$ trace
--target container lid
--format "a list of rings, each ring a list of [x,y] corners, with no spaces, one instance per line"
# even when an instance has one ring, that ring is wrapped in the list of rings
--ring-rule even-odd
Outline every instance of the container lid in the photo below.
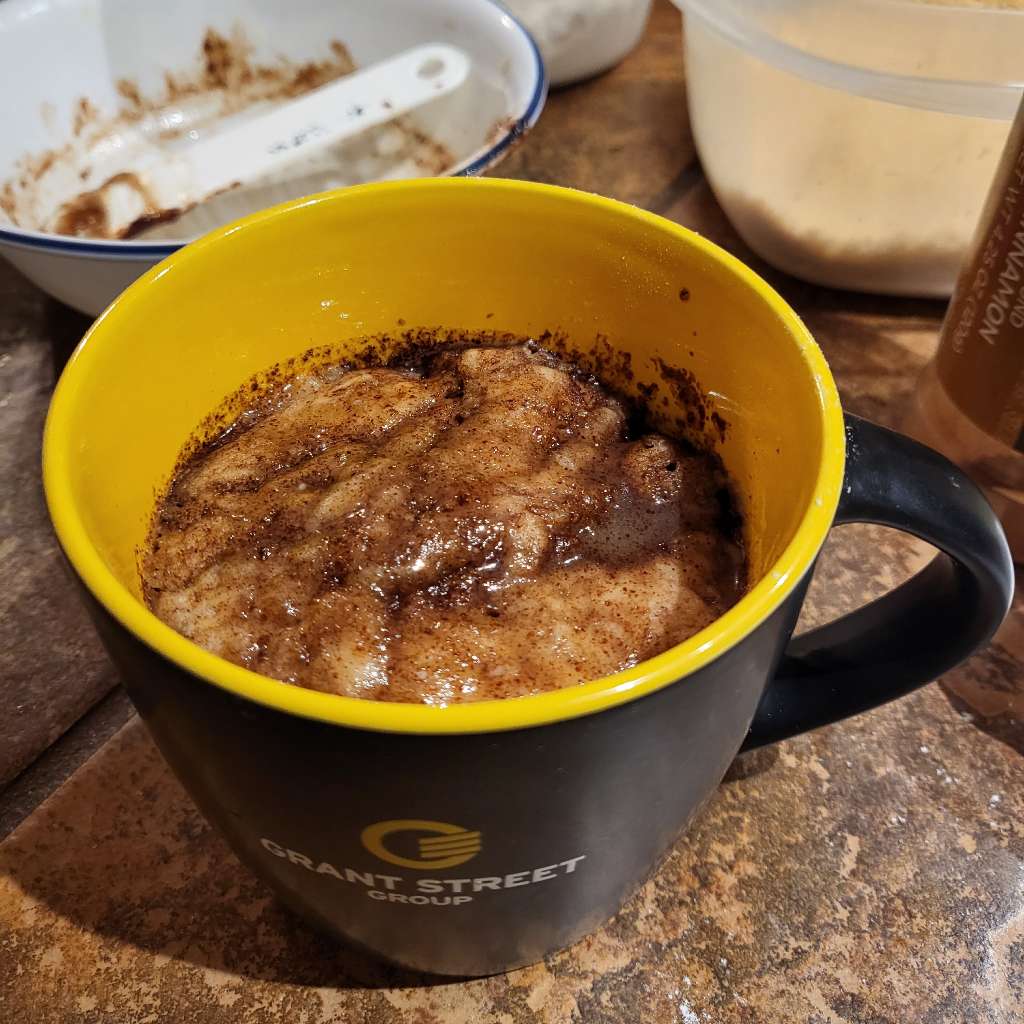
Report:
[[[904,0],[845,0],[840,4],[827,0],[672,0],[685,14],[751,55],[777,67],[830,88],[901,105],[952,114],[1008,121],[1013,118],[1024,90],[1019,53],[1024,52],[1024,10],[947,6]]]

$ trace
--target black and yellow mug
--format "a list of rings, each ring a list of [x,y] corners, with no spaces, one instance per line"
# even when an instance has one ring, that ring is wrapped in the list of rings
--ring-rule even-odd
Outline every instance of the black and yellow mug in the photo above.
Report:
[[[900,696],[956,664],[990,636],[1009,607],[1013,571],[1002,533],[982,496],[956,468],[926,448],[843,413],[827,364],[799,319],[762,280],[729,255],[676,224],[606,199],[545,186],[492,180],[439,179],[352,188],[256,214],[176,253],[134,285],[95,323],[63,373],[47,421],[44,449],[45,490],[60,543],[84,587],[97,625],[160,749],[206,816],[222,831],[239,857],[295,909],[351,941],[405,967],[444,974],[481,975],[529,963],[578,939],[613,913],[652,870],[741,749],[789,736]],[[657,359],[692,372],[729,427],[719,449],[742,497],[753,586],[736,606],[692,639],[616,676],[536,696],[443,708],[362,701],[286,686],[224,661],[185,640],[150,614],[141,600],[136,558],[157,495],[195,426],[248,377],[316,345],[350,351],[367,334],[394,332],[399,319],[412,326],[507,330],[523,336],[558,329],[585,349],[598,334],[630,357],[634,388],[658,380]],[[925,538],[944,551],[921,574],[884,598],[817,631],[790,640],[816,557],[833,522],[886,523]]]

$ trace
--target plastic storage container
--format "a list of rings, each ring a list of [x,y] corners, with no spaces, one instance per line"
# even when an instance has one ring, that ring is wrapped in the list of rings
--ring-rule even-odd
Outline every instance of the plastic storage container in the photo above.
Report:
[[[1019,100],[1024,76],[1024,10],[945,6],[895,0],[673,0],[686,14],[684,33],[691,124],[703,166],[717,198],[746,243],[772,265],[807,280],[836,287],[910,296],[949,296],[975,227]]]

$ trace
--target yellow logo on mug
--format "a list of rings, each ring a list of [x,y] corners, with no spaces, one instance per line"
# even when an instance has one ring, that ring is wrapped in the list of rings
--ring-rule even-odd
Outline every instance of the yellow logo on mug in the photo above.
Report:
[[[361,834],[361,842],[368,851],[380,859],[394,865],[419,870],[455,867],[475,857],[481,850],[481,832],[464,829],[460,826],[429,820],[407,819],[398,819],[379,822],[364,828]],[[385,838],[408,832],[429,833],[418,838],[415,848],[418,852],[418,857],[403,856],[388,849],[384,842]]]

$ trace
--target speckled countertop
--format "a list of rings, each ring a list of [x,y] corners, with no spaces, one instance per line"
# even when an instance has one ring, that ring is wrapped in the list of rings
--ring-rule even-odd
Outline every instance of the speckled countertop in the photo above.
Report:
[[[1020,598],[993,646],[957,671],[897,704],[741,759],[654,879],[602,931],[541,965],[480,981],[437,984],[372,963],[318,935],[278,905],[205,824],[169,773],[133,714],[60,566],[41,498],[37,454],[43,415],[55,375],[85,324],[2,266],[0,272],[0,786],[0,998],[0,1021],[9,1024],[56,1022],[369,1022],[680,1022],[684,1024],[952,1024],[1024,1021],[1024,612]],[[677,14],[661,2],[641,49],[613,74],[553,96],[539,126],[498,172],[592,189],[641,204],[698,229],[759,266],[731,231],[704,182],[687,131]],[[806,320],[826,351],[849,409],[893,426],[934,341],[942,305],[877,299],[816,289],[765,271]],[[850,526],[832,534],[804,618],[821,622],[898,582],[925,561],[928,550],[886,530]]]

